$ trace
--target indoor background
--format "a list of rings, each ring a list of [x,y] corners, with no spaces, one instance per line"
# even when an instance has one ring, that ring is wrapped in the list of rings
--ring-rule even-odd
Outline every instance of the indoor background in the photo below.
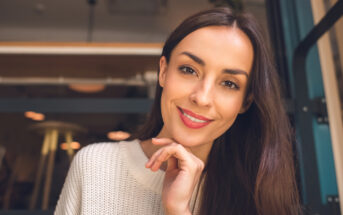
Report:
[[[73,155],[81,148],[91,143],[118,141],[128,138],[146,118],[153,100],[159,58],[162,46],[168,35],[184,18],[198,11],[219,6],[228,6],[253,13],[263,27],[266,41],[274,57],[281,80],[286,107],[297,135],[294,145],[298,184],[306,214],[338,215],[343,204],[338,195],[343,195],[343,122],[342,114],[343,99],[343,22],[342,17],[343,1],[339,0],[155,0],[25,0],[0,0],[0,214],[52,214],[62,187]]]

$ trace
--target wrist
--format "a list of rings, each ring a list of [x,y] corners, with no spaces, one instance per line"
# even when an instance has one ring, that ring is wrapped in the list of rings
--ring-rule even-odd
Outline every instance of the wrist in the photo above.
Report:
[[[184,212],[165,212],[166,215],[192,215],[192,213],[188,210]]]
[[[183,210],[171,210],[171,209],[169,210],[165,209],[165,214],[168,215],[192,215],[191,211],[189,209]]]

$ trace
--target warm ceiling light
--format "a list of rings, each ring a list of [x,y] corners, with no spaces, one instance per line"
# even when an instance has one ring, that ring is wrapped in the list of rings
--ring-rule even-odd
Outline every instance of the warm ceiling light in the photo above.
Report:
[[[39,121],[43,121],[45,119],[45,115],[41,113],[35,113],[35,114],[32,118],[32,120]]]
[[[124,140],[130,137],[130,134],[128,132],[120,131],[110,131],[112,132],[108,132],[107,137],[112,140],[117,141]]]
[[[94,93],[102,91],[105,89],[105,85],[101,84],[73,84],[69,85],[69,88],[75,91],[83,93]]]
[[[41,121],[45,119],[45,115],[41,113],[37,113],[32,111],[28,111],[24,113],[25,117],[29,118],[36,121]]]
[[[79,149],[80,147],[80,143],[75,141],[71,142],[71,148],[74,149]],[[62,143],[60,146],[61,149],[63,150],[67,150],[68,148],[68,147],[67,143]]]
[[[27,111],[24,113],[25,117],[30,118],[34,117],[34,116],[36,113],[32,111]]]

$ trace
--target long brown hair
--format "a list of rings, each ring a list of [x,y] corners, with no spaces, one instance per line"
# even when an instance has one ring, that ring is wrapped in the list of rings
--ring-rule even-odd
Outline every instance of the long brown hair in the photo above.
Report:
[[[169,61],[172,51],[182,39],[195,30],[208,26],[235,26],[242,30],[249,38],[254,48],[254,60],[248,87],[247,94],[254,98],[248,110],[244,113],[239,115],[229,130],[215,140],[207,161],[202,179],[203,185],[201,196],[201,213],[208,215],[213,214],[252,215],[256,214],[265,215],[291,215],[300,214],[299,198],[296,185],[292,147],[292,138],[290,124],[281,100],[278,77],[268,52],[259,26],[251,15],[243,13],[237,14],[228,8],[217,8],[198,13],[188,18],[175,29],[164,44],[162,55]],[[154,103],[149,118],[135,137],[144,140],[157,136],[163,125],[160,106],[162,90],[158,82]]]

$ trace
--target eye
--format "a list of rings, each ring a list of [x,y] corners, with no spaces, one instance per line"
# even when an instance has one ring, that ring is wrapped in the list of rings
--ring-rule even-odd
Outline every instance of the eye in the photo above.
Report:
[[[180,66],[179,69],[182,73],[186,74],[190,74],[197,75],[195,70],[192,68],[188,66]]]
[[[232,89],[239,90],[239,86],[235,83],[231,81],[226,81],[222,82],[222,85],[229,88],[230,89]]]

